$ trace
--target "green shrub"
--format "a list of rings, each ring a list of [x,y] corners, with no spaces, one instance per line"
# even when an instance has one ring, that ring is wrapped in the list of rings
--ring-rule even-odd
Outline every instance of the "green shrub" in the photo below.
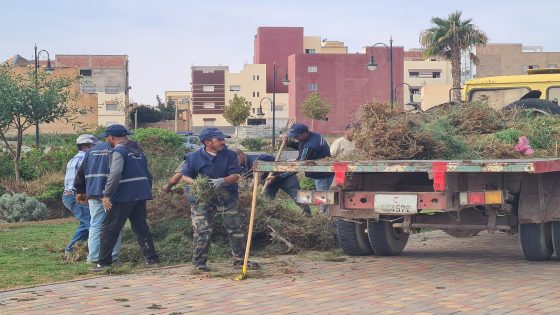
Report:
[[[240,143],[246,150],[251,151],[261,151],[264,146],[266,145],[266,141],[264,139],[258,138],[245,138],[240,141]]]
[[[304,177],[299,180],[301,190],[315,190],[315,183],[313,179],[306,177]]]
[[[0,197],[0,220],[11,222],[36,221],[49,218],[50,212],[44,204],[36,199],[37,198],[30,197],[24,194],[6,194]]]
[[[0,178],[6,178],[13,177],[15,176],[14,171],[14,163],[11,157],[8,153],[2,152],[0,152]]]
[[[77,153],[77,148],[75,147],[67,147],[53,148],[46,152],[38,149],[33,149],[23,154],[21,162],[21,172],[22,176],[25,180],[29,180],[38,178],[49,172],[65,171],[67,162]]]

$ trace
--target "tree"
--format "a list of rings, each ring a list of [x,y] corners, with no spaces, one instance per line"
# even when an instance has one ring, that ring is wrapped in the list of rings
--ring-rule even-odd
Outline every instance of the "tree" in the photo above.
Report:
[[[21,179],[20,164],[24,131],[37,124],[53,122],[58,119],[64,119],[70,114],[80,111],[70,106],[69,102],[76,100],[79,94],[71,91],[71,87],[78,82],[78,78],[60,77],[50,77],[43,73],[39,72],[36,79],[32,69],[24,74],[18,74],[14,68],[3,64],[0,68],[0,137],[4,142],[14,161],[15,172],[17,181]],[[14,150],[7,140],[7,132],[14,128],[16,132],[16,146]]]
[[[175,101],[170,98],[169,98],[165,104],[159,96],[160,95],[156,95],[157,106],[158,110],[162,113],[163,120],[171,120],[175,118]]]
[[[159,111],[150,106],[141,105],[135,108],[128,114],[132,123],[134,126],[136,114],[137,111],[138,122],[139,124],[146,123],[151,123],[158,122],[163,120],[163,114]]]
[[[325,100],[321,98],[319,93],[315,91],[308,95],[306,99],[301,103],[300,108],[301,113],[306,117],[312,120],[312,124],[311,129],[313,129],[313,120],[320,120],[325,119],[331,108],[331,105]]]
[[[461,53],[466,50],[478,45],[485,45],[488,41],[487,35],[472,23],[472,19],[461,20],[462,11],[455,11],[449,15],[446,20],[435,16],[431,19],[432,27],[421,32],[420,37],[420,43],[424,49],[424,57],[437,56],[441,56],[451,61],[453,86],[454,90],[453,97],[453,101],[460,101],[461,75]],[[473,62],[479,62],[475,55],[471,53],[470,57]]]
[[[223,117],[232,125],[236,128],[236,137],[237,135],[238,127],[246,122],[247,118],[251,116],[251,111],[252,103],[241,96],[241,97],[234,93],[234,98],[228,101],[228,105],[224,107]]]

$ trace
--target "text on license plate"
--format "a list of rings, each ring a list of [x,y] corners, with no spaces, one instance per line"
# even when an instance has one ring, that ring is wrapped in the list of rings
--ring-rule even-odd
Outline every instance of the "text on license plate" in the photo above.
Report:
[[[417,213],[417,194],[375,194],[374,199],[374,209],[376,213],[389,214],[404,214]]]

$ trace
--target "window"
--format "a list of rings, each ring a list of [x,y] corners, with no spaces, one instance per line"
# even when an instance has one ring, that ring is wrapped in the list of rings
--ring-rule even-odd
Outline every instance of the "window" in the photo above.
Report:
[[[96,93],[96,87],[94,86],[82,86],[82,93]]]
[[[308,54],[314,54],[316,53],[315,50],[316,49],[305,49],[305,53]]]
[[[252,93],[253,98],[254,97],[256,97],[256,94],[254,90]]]
[[[317,66],[308,66],[308,73],[313,73],[317,72]]]
[[[204,85],[203,88],[203,92],[214,92],[214,86],[212,85]]]
[[[214,126],[215,124],[215,120],[217,119],[213,118],[203,118],[203,122],[204,126]]]
[[[255,75],[252,75],[252,80],[255,81],[256,77]]]
[[[252,108],[252,113],[255,114],[255,108]]]
[[[440,72],[433,72],[432,74],[432,78],[440,78]]]
[[[259,80],[259,75],[256,75],[256,80]]]
[[[318,87],[317,83],[309,83],[307,86],[309,91],[317,91]]]
[[[329,121],[329,118],[327,117],[320,119],[322,121]]]
[[[260,97],[260,93],[258,90],[256,93],[257,98],[258,97]]]
[[[114,111],[118,110],[118,104],[106,104],[105,107],[106,110],[109,111]]]
[[[229,90],[232,91],[240,91],[240,85],[230,85]]]
[[[117,94],[119,90],[119,88],[117,87],[109,87],[109,86],[105,88],[105,93],[108,94]]]
[[[558,68],[558,65],[556,64],[548,64],[547,68]]]
[[[529,64],[528,69],[539,69],[539,66],[537,65],[530,65]]]
[[[206,109],[214,109],[215,107],[215,103],[213,102],[204,102],[203,104],[203,108]]]
[[[420,93],[420,89],[418,88],[413,88],[409,91],[414,95],[419,95]]]
[[[419,72],[409,72],[409,77],[412,78],[418,78],[419,76]]]
[[[84,77],[88,76],[92,76],[92,70],[90,69],[80,69],[80,76],[84,76]]]
[[[547,99],[558,104],[560,99],[560,87],[551,87],[547,89]]]

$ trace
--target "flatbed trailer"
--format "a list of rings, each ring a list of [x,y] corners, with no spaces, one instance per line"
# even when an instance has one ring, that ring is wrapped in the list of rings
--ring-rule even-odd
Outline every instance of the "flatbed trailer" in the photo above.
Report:
[[[284,162],[257,162],[254,170],[258,172],[333,172],[335,176],[333,187],[328,191],[298,191],[298,202],[317,205],[329,204],[329,215],[334,219],[341,248],[349,255],[374,255],[388,256],[401,254],[408,240],[409,235],[423,228],[440,229],[454,237],[468,237],[477,235],[480,231],[518,233],[523,254],[527,260],[547,260],[555,252],[560,252],[560,159],[556,158],[540,159],[488,160],[415,160],[335,161],[329,160]]]

